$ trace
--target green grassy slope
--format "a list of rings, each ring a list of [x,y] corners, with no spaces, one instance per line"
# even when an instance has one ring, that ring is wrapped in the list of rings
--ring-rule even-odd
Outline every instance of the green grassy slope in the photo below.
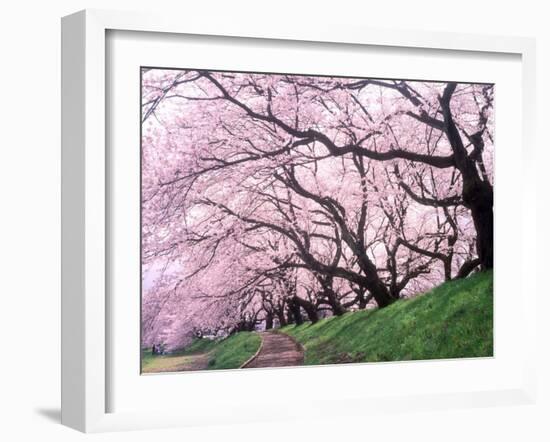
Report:
[[[492,272],[483,272],[462,280],[447,282],[425,294],[409,300],[400,300],[384,309],[355,312],[322,320],[313,325],[307,323],[300,326],[288,326],[280,330],[292,336],[305,347],[305,363],[311,365],[337,363],[387,361],[492,356],[493,352],[493,287]]]
[[[216,341],[205,339],[196,339],[186,348],[167,355],[152,355],[150,349],[142,349],[142,372],[147,373],[184,371],[210,369],[225,369],[238,368],[256,352],[260,345],[261,339],[258,334],[250,332],[240,332],[220,341]]]
[[[251,332],[239,332],[217,343],[209,353],[208,365],[208,369],[225,369],[238,368],[251,357],[256,353],[261,343],[261,338],[257,333]]]

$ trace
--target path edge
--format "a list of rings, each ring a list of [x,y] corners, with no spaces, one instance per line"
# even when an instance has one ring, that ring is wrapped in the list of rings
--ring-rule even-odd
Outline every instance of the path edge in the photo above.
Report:
[[[246,368],[246,366],[253,362],[258,356],[263,347],[264,343],[264,341],[263,336],[259,333],[257,333],[261,340],[261,342],[257,350],[253,356],[252,356],[242,364],[239,368],[240,369]]]

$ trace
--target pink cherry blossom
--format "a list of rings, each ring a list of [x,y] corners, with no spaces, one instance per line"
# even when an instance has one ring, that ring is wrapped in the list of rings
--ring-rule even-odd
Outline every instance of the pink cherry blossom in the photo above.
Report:
[[[142,196],[143,346],[162,341],[172,348],[184,345],[196,334],[225,334],[237,330],[303,321],[373,306],[383,308],[399,298],[412,296],[450,279],[469,275],[473,270],[492,268],[493,190],[493,85],[179,70],[149,69],[142,74]]]

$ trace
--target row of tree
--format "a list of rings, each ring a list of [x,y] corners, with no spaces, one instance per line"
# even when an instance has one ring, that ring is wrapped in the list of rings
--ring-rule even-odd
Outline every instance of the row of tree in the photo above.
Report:
[[[490,269],[493,265],[493,85],[216,72],[150,69],[142,72],[142,248],[144,284],[142,319],[144,345],[164,341],[170,346],[184,345],[193,334],[213,334],[296,323],[376,305],[382,309],[398,299],[418,293],[449,279],[464,277],[476,269]]]

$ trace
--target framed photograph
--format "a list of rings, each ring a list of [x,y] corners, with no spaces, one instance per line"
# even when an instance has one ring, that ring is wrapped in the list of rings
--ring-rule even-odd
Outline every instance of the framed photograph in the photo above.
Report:
[[[64,17],[62,24],[62,153],[62,423],[85,432],[360,414],[368,419],[369,413],[533,402],[536,390],[534,359],[535,280],[526,276],[535,223],[534,164],[534,43],[531,39],[331,27],[227,23],[95,10]],[[344,380],[354,388],[333,388]]]

